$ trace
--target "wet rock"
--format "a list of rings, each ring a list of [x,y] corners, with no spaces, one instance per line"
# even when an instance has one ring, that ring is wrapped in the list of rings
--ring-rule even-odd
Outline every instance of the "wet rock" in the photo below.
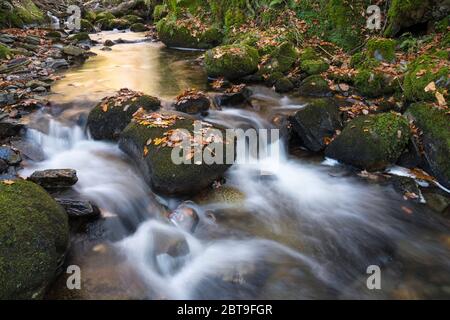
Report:
[[[268,74],[277,72],[284,73],[291,69],[292,65],[294,64],[297,59],[297,52],[294,45],[289,42],[284,42],[278,46],[270,53],[267,61],[261,68],[261,74]]]
[[[67,216],[64,211],[42,188],[35,184],[24,180],[15,180],[12,184],[0,182],[0,207],[8,209],[0,212],[1,219],[0,230],[0,276],[0,299],[42,299],[46,290],[54,278],[57,270],[62,263],[68,246],[69,234]]]
[[[79,200],[64,199],[56,198],[56,202],[60,204],[66,211],[70,219],[83,220],[93,220],[99,218],[101,213],[98,207],[90,203],[89,201]]]
[[[209,76],[215,78],[220,77],[224,77],[230,80],[238,79],[254,73],[258,70],[259,56],[258,51],[251,47],[244,45],[229,45],[217,47],[206,52],[205,57],[205,64],[206,70]]]
[[[67,39],[70,41],[83,42],[89,42],[92,40],[87,32],[81,32],[79,33],[74,34],[70,35]]]
[[[209,110],[210,106],[210,100],[203,92],[194,90],[188,90],[178,97],[174,105],[175,110],[189,114],[198,114],[203,113]]]
[[[5,105],[10,105],[16,103],[17,99],[17,98],[16,94],[12,93],[0,93],[0,107],[7,106]]]
[[[47,88],[43,87],[44,86],[41,86],[37,87],[31,91],[38,93],[43,93],[47,92]]]
[[[43,161],[46,159],[45,154],[41,146],[39,145],[26,140],[16,139],[11,141],[11,144],[15,149],[19,150],[22,156],[34,161],[38,162]]]
[[[234,187],[224,185],[216,188],[205,190],[197,195],[194,200],[201,205],[220,204],[224,204],[240,206],[244,204],[246,198],[245,194],[241,191]]]
[[[80,57],[84,56],[85,52],[86,51],[81,48],[76,46],[70,45],[63,47],[63,53],[69,56]]]
[[[286,93],[292,91],[294,88],[294,84],[286,77],[285,77],[278,79],[275,83],[274,88],[275,86],[275,91],[279,93]]]
[[[142,23],[135,23],[131,25],[130,30],[133,32],[144,32],[148,30],[148,28]]]
[[[69,66],[68,62],[64,59],[58,59],[48,58],[46,61],[47,68],[48,67],[52,69],[57,70],[65,68],[68,68]]]
[[[21,163],[22,159],[19,152],[18,152],[7,146],[1,146],[0,149],[0,160],[1,160],[5,161],[8,165],[13,166],[19,165]]]
[[[25,57],[21,58],[19,58],[13,59],[4,64],[0,66],[0,73],[9,73],[13,71],[22,67],[26,66],[31,63],[31,62],[32,61]]]
[[[0,173],[3,173],[8,170],[9,167],[7,162],[1,159],[0,160]]]
[[[387,166],[395,163],[406,147],[410,138],[410,131],[408,121],[404,117],[389,113],[377,115],[361,116],[349,122],[345,127],[341,134],[336,137],[328,146],[325,151],[325,155],[328,157],[356,167],[372,171],[385,169]]]
[[[340,113],[338,107],[332,100],[324,99],[319,99],[313,101],[308,105],[297,112],[290,120],[293,128],[301,140],[305,147],[314,152],[318,152],[324,150],[327,144],[336,133],[336,130],[342,129],[342,122]]]
[[[199,222],[199,218],[197,213],[195,209],[195,204],[190,201],[186,201],[179,206],[176,210],[169,214],[169,219],[171,223],[178,227],[187,232],[194,233],[197,226]]]
[[[307,96],[316,96],[323,97],[331,95],[331,90],[328,85],[327,81],[319,75],[312,75],[303,80],[300,85],[298,91],[300,95]]]
[[[19,135],[23,127],[24,126],[17,121],[9,118],[5,119],[0,121],[0,139],[3,139],[18,135]]]
[[[250,101],[250,98],[253,94],[251,90],[247,86],[243,85],[233,86],[231,88],[227,89],[225,93],[215,97],[215,100],[218,106],[223,107],[233,107],[241,105]]]
[[[450,198],[446,196],[442,195],[438,193],[424,193],[424,197],[429,207],[436,212],[442,214],[447,217],[450,217]]]
[[[111,47],[115,45],[115,44],[111,39],[110,41],[109,39],[105,41],[103,45],[106,47]]]
[[[48,169],[50,170],[36,171],[27,179],[41,186],[46,189],[50,190],[59,189],[63,189],[68,188],[76,184],[78,178],[75,170],[69,169]]]
[[[36,89],[37,88],[42,87],[46,90],[50,89],[51,85],[48,83],[41,81],[37,80],[33,80],[28,82],[27,82],[26,86],[32,89]]]
[[[408,177],[394,176],[391,178],[391,182],[395,190],[405,197],[405,199],[413,200],[417,202],[420,202],[422,198],[422,194],[419,187],[414,179]]]
[[[154,111],[159,109],[161,105],[160,99],[127,89],[122,89],[114,96],[104,98],[97,106],[93,108],[89,114],[87,122],[87,127],[93,138],[99,140],[116,140],[120,134],[130,122],[134,113],[140,108],[150,111]]]
[[[413,120],[416,126],[422,131],[421,142],[424,153],[424,160],[426,164],[431,170],[433,174],[441,184],[450,189],[450,163],[449,159],[450,149],[450,123],[445,110],[440,110],[432,105],[424,103],[416,103],[409,107],[406,114],[409,119]]]
[[[173,147],[188,139],[193,138],[194,132],[195,119],[186,114],[165,111],[156,113],[144,112],[137,113],[126,129],[122,132],[118,146],[137,163],[149,185],[157,192],[169,195],[191,195],[207,187],[224,174],[230,165],[226,164],[226,158],[214,159],[213,164],[208,164],[204,161],[198,161],[192,157],[191,149],[186,149],[183,155],[174,151],[181,159],[174,160],[186,160],[177,165],[172,157]],[[223,128],[197,122],[204,129],[208,128],[212,130],[205,130],[203,139],[206,143],[208,137],[218,137],[217,130],[219,130],[225,139]],[[209,154],[204,143],[202,149],[203,154]],[[224,147],[221,142],[217,141],[217,148]],[[213,132],[215,128],[217,133]]]

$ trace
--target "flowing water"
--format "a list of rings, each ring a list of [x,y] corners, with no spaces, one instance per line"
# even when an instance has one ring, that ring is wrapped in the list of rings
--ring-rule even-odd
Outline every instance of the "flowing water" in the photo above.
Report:
[[[161,97],[166,104],[184,89],[191,87],[206,90],[205,74],[196,61],[200,53],[166,49],[160,43],[142,42],[142,35],[110,32],[98,35],[102,40],[123,38],[137,42],[117,45],[110,51],[93,50],[99,55],[90,59],[80,68],[71,70],[52,87],[51,107],[31,117],[27,140],[40,147],[45,160],[28,162],[22,174],[26,176],[38,169],[72,168],[77,170],[79,179],[72,196],[91,200],[101,208],[102,220],[72,230],[72,244],[67,263],[80,265],[82,272],[82,291],[70,292],[65,288],[65,275],[60,276],[48,298],[179,299],[302,299],[325,298],[445,298],[450,296],[450,226],[423,206],[405,202],[388,186],[365,182],[356,178],[343,167],[326,165],[331,161],[309,156],[290,156],[281,140],[275,143],[282,151],[278,159],[269,156],[251,165],[234,165],[227,174],[227,185],[239,190],[238,200],[204,202],[191,203],[200,216],[200,223],[193,235],[166,222],[162,217],[181,203],[180,199],[160,197],[152,193],[132,163],[115,144],[90,140],[84,129],[87,112],[102,98],[124,87]],[[254,87],[253,108],[212,110],[205,120],[235,128],[272,128],[273,119],[303,107],[305,101],[277,95],[271,89]],[[189,254],[177,258],[157,253],[164,241],[184,237],[188,243]],[[381,267],[381,290],[369,290],[366,284],[370,264]],[[270,175],[258,175],[259,170],[269,171]]]

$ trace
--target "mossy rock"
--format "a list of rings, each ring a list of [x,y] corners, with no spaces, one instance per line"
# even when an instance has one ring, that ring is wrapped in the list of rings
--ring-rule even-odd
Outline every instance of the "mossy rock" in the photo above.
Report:
[[[299,57],[301,61],[311,60],[315,60],[320,58],[314,48],[310,47],[307,47],[300,52]]]
[[[331,99],[315,99],[305,107],[298,111],[296,113],[290,120],[292,127],[299,137],[303,145],[308,149],[314,152],[318,152],[324,150],[328,139],[329,141],[335,134],[337,130],[342,128],[342,121],[338,106]]]
[[[95,15],[95,22],[99,22],[99,21],[104,19],[109,20],[115,19],[116,18],[112,13],[105,11],[103,12],[101,12]]]
[[[207,73],[211,77],[224,77],[230,80],[238,79],[254,73],[258,70],[259,56],[257,50],[245,45],[229,45],[217,47],[206,52],[205,57],[205,65]]]
[[[417,127],[421,130],[423,134],[421,137],[424,150],[424,157],[426,162],[431,170],[433,175],[437,178],[439,182],[447,188],[450,188],[450,163],[449,159],[450,151],[450,115],[444,110],[439,109],[430,104],[424,103],[414,103],[407,110],[407,116],[412,119]]]
[[[11,54],[11,49],[5,45],[1,44],[0,45],[0,59],[4,59],[8,58]]]
[[[134,15],[125,15],[127,16],[123,16],[122,19],[126,20],[131,24],[141,23],[142,24],[144,23],[144,19],[138,16]]]
[[[373,38],[368,41],[367,46],[367,53],[368,57],[381,61],[394,62],[396,57],[395,58],[396,41],[392,39],[377,38]]]
[[[167,16],[169,12],[168,11],[167,6],[164,4],[159,4],[161,5],[156,5],[153,11],[153,21],[156,22],[160,21],[162,19]]]
[[[350,62],[350,66],[353,68],[374,68],[380,65],[380,61],[379,61],[374,58],[368,57],[366,52],[359,52],[354,54],[351,58]]]
[[[279,93],[286,93],[291,91],[294,89],[294,85],[290,79],[286,77],[282,77],[275,82],[275,91]]]
[[[425,23],[433,19],[433,8],[439,5],[440,1],[430,0],[393,0],[390,5],[387,15],[388,22],[385,34],[386,36],[390,37],[398,35],[401,30],[418,24]]]
[[[160,40],[169,47],[204,49],[209,49],[219,44],[222,40],[223,36],[220,30],[214,26],[202,31],[196,31],[195,33],[188,28],[171,17],[166,17],[158,22],[156,26]]]
[[[289,42],[283,42],[280,46],[276,47],[270,54],[268,62],[264,65],[262,69],[262,73],[268,73],[279,72],[284,73],[290,70],[290,69],[296,61],[298,55],[296,50],[293,44]]]
[[[195,118],[183,113],[164,111],[166,112],[159,112],[157,116],[172,117],[176,117],[175,121],[164,127],[147,125],[134,119],[122,133],[119,143],[119,147],[135,161],[143,174],[148,183],[156,192],[167,195],[192,195],[208,187],[216,180],[221,177],[230,166],[226,164],[213,164],[209,165],[202,161],[201,163],[194,163],[194,159],[190,159],[190,164],[182,163],[178,165],[172,161],[172,153],[174,149],[167,146],[155,145],[154,141],[164,137],[164,134],[171,130],[181,129],[186,130],[193,136]],[[213,125],[212,129],[216,128],[224,132],[222,128],[218,128]]]
[[[312,75],[303,80],[300,85],[298,91],[300,95],[307,96],[315,96],[322,97],[331,95],[331,91],[329,87],[328,83],[322,76],[318,75]]]
[[[318,60],[302,60],[301,63],[301,70],[308,74],[309,75],[314,75],[319,74],[328,70],[329,68],[329,64],[324,61],[320,59]]]
[[[110,21],[109,19],[105,26],[108,30],[114,30],[112,29],[123,30],[128,29],[131,25],[132,24],[128,21],[124,19],[111,19]]]
[[[132,26],[131,24],[130,31],[135,32],[143,32],[148,31],[148,28],[142,23],[134,23]]]
[[[10,185],[0,181],[0,299],[39,299],[43,298],[45,291],[53,279],[58,268],[62,263],[68,244],[69,233],[67,216],[63,208],[56,203],[45,190],[36,184],[23,180],[16,180]]]
[[[93,25],[89,20],[85,19],[81,19],[81,23],[80,21],[81,27],[81,31],[89,33],[95,31],[95,29]]]
[[[359,93],[366,97],[372,98],[376,98],[385,95],[394,93],[396,88],[395,83],[396,80],[379,71],[367,69],[360,69],[356,75],[354,79],[354,84]]]
[[[73,34],[68,37],[68,40],[74,41],[73,40],[80,42],[85,41],[91,41],[91,39],[88,33],[86,32],[78,32],[80,33]]]
[[[87,10],[84,16],[84,19],[89,21],[89,22],[93,23],[97,20],[97,16],[96,12],[92,10],[88,10],[88,12]]]
[[[450,79],[450,69],[446,66],[439,68],[437,67],[441,59],[438,57],[430,55],[422,55],[408,66],[408,70],[405,76],[403,87],[404,87],[404,94],[407,101],[427,101],[434,102],[436,101],[435,92],[430,91],[426,93],[425,88],[429,83],[434,81],[438,91],[442,93],[445,97]]]
[[[385,113],[385,114],[361,116],[349,122],[340,135],[333,140],[325,150],[325,156],[359,168],[371,171],[382,170],[395,163],[405,149],[411,136],[408,122],[406,118],[392,113]]]
[[[87,122],[87,126],[93,138],[97,140],[117,140],[120,134],[130,122],[134,113],[141,107],[146,110],[153,111],[160,109],[161,104],[160,100],[154,97],[146,95],[142,95],[137,97],[132,97],[128,99],[120,100],[114,97],[109,98],[103,101],[93,108],[89,114]]]

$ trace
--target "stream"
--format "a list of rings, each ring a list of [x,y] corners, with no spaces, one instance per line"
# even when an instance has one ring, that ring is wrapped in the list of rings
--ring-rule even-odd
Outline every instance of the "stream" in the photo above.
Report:
[[[85,130],[86,119],[90,109],[103,98],[122,88],[128,88],[159,97],[167,109],[172,100],[185,89],[192,87],[207,91],[206,75],[197,62],[200,52],[168,49],[161,44],[142,40],[144,34],[134,33],[104,32],[91,37],[102,42],[108,39],[136,40],[136,43],[117,44],[109,51],[101,51],[99,46],[92,49],[98,55],[91,58],[81,67],[69,70],[52,86],[51,106],[30,116],[27,140],[42,154],[40,161],[28,161],[20,175],[28,176],[35,170],[69,168],[77,170],[79,181],[74,187],[73,196],[90,200],[99,206],[102,212],[101,220],[72,231],[72,242],[66,265],[79,265],[82,273],[82,290],[68,290],[65,283],[66,275],[62,274],[48,294],[48,299],[359,299],[450,298],[450,224],[421,205],[404,201],[390,186],[368,182],[358,178],[344,167],[304,152],[288,152],[280,139],[281,159],[265,158],[251,166],[235,165],[227,172],[226,183],[240,190],[245,198],[240,202],[221,201],[200,205],[192,203],[201,220],[193,235],[167,223],[161,218],[167,210],[173,210],[184,200],[164,197],[152,193],[131,161],[115,144],[91,140]],[[204,120],[234,128],[270,129],[276,116],[294,112],[305,105],[306,100],[279,95],[269,88],[254,86],[251,108],[212,110]],[[185,236],[189,247],[189,254],[177,258],[164,254],[156,255],[161,240]],[[381,267],[381,290],[368,290],[367,285],[367,268],[372,265]],[[255,170],[268,170],[277,164],[269,176],[255,175]],[[403,206],[408,206],[412,213],[404,213]]]

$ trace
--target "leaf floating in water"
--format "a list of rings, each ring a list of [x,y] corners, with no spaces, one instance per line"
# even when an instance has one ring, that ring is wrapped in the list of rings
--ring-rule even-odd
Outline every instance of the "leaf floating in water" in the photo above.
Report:
[[[405,206],[402,206],[401,208],[403,212],[409,215],[413,214],[413,213],[412,209],[409,208]]]

